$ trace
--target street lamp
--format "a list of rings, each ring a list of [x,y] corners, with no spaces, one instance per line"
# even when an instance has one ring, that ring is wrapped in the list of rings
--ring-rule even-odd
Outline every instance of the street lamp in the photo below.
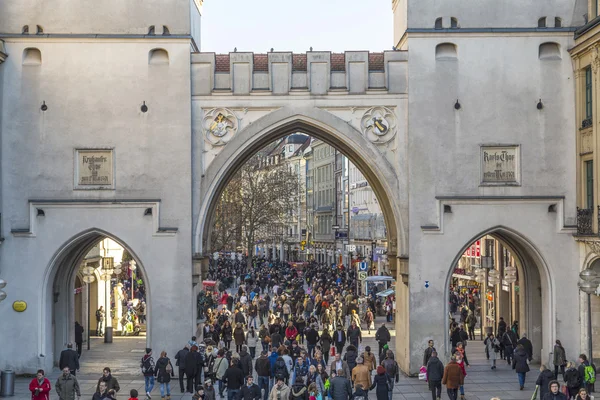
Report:
[[[588,341],[589,361],[591,364],[593,359],[592,342],[592,329],[591,306],[591,294],[595,292],[598,285],[598,276],[597,272],[591,269],[585,269],[579,274],[580,280],[578,283],[579,290],[587,294],[587,300],[588,316]]]
[[[134,273],[136,270],[136,264],[135,260],[131,260],[130,263],[129,268],[131,271],[131,301],[133,301],[134,297]]]

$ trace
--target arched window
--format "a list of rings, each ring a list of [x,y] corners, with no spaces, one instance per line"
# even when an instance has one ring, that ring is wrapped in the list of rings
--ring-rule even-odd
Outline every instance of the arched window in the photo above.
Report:
[[[557,28],[562,27],[562,19],[559,17],[555,17],[555,27]]]
[[[538,28],[546,28],[547,26],[546,21],[546,17],[542,17],[538,19]]]
[[[435,22],[434,28],[437,29],[443,29],[442,18],[440,17],[436,19]]]
[[[168,66],[169,62],[169,56],[167,51],[163,49],[159,48],[155,49],[152,49],[149,53],[149,64],[156,65],[167,64]]]
[[[163,31],[162,35],[165,36],[169,36],[170,34],[170,32],[167,26],[163,25]]]
[[[44,31],[43,30],[42,26],[38,25],[36,25],[36,33],[39,34],[43,34]]]
[[[457,18],[453,17],[451,17],[451,28],[458,28],[458,22]]]

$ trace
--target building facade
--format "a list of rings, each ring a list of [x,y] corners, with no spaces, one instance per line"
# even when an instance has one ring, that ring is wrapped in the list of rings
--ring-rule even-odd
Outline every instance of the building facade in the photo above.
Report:
[[[583,319],[584,297],[577,298],[579,269],[588,268],[577,231],[578,208],[589,209],[594,199],[584,203],[582,169],[591,153],[581,154],[571,133],[582,136],[581,95],[575,96],[575,82],[585,82],[586,52],[574,72],[569,50],[588,36],[581,28],[592,13],[582,1],[526,2],[515,0],[474,5],[460,0],[393,0],[396,50],[379,53],[312,51],[302,55],[287,52],[214,54],[198,52],[199,1],[168,0],[158,3],[111,0],[100,5],[57,0],[51,5],[28,1],[0,5],[0,138],[0,209],[1,215],[0,278],[6,280],[6,300],[0,303],[0,337],[8,338],[0,350],[0,368],[26,372],[52,368],[64,344],[73,339],[75,272],[85,254],[104,237],[115,240],[133,256],[148,287],[148,346],[172,352],[195,331],[195,301],[211,249],[211,219],[221,192],[242,162],[271,142],[299,131],[328,144],[313,143],[307,155],[307,204],[315,203],[311,241],[334,250],[333,220],[344,215],[352,230],[351,212],[335,211],[338,193],[351,208],[351,177],[338,167],[336,148],[359,168],[376,196],[385,220],[389,269],[396,278],[396,358],[404,371],[417,374],[428,338],[435,340],[442,358],[448,358],[448,301],[455,266],[474,241],[489,236],[502,242],[517,259],[521,332],[527,332],[535,349],[534,359],[548,363],[555,339],[563,339],[567,354],[580,354],[585,337]],[[19,313],[9,305],[26,301],[28,308]],[[582,327],[582,334],[574,337],[573,327]]]

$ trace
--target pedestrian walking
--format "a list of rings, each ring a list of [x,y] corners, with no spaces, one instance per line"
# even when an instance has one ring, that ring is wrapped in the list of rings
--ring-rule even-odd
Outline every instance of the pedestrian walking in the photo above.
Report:
[[[117,379],[113,376],[112,375],[111,370],[108,366],[103,369],[103,374],[101,378],[99,378],[97,385],[96,391],[99,392],[100,390],[100,383],[104,382],[106,386],[106,390],[115,390],[115,392],[119,392],[120,388],[120,386]]]
[[[184,380],[186,364],[186,358],[189,353],[189,347],[187,344],[183,349],[179,350],[175,356],[176,362],[176,366],[178,366],[178,374],[180,389],[181,393],[185,393]]]
[[[390,379],[388,383],[389,383],[389,392],[390,400],[392,399],[392,395],[394,384],[399,382],[400,372],[399,364],[395,361],[393,353],[391,350],[387,350],[386,357],[381,363],[381,367],[382,366],[386,369],[386,373]],[[441,380],[441,374],[440,376],[440,382]]]
[[[259,338],[258,334],[255,330],[254,326],[251,325],[247,334],[246,335],[246,341],[250,354],[250,355],[253,360],[256,356],[256,348],[258,344]]]
[[[156,363],[155,370],[155,376],[160,386],[161,400],[171,400],[171,392],[170,385],[171,377],[174,377],[174,371],[173,366],[170,360],[167,356],[167,351],[162,351],[159,358]]]
[[[261,391],[258,385],[254,383],[252,375],[248,375],[246,378],[246,384],[241,388],[240,397],[239,395],[240,400],[261,400]]]
[[[152,356],[152,348],[145,348],[145,354],[142,358],[140,365],[141,371],[144,376],[146,399],[151,399],[150,393],[152,392],[154,385],[154,381],[155,365],[154,360]]]
[[[484,341],[484,345],[486,346],[486,351],[488,355],[492,370],[496,370],[496,361],[498,358],[501,350],[499,341],[491,332]]]
[[[330,391],[332,399],[337,400],[349,400],[353,397],[351,384],[349,379],[344,376],[345,372],[342,370],[338,370],[336,374],[330,381]],[[275,400],[274,398],[270,400]]]
[[[62,371],[66,367],[68,367],[71,375],[75,376],[80,367],[79,362],[79,356],[75,350],[73,350],[73,344],[68,342],[67,348],[62,351],[60,355],[59,363],[59,367]]]
[[[563,375],[565,383],[568,389],[569,393],[569,400],[575,397],[581,387],[581,384],[578,370],[575,367],[575,363],[571,362],[567,362],[565,374]]]
[[[240,394],[241,389],[244,384],[244,376],[242,370],[237,366],[236,362],[232,360],[229,367],[226,371],[223,377],[223,381],[227,386],[227,396],[228,400],[238,399]]]
[[[376,374],[370,387],[369,390],[376,389],[376,394],[377,400],[392,400],[392,392],[389,388],[393,388],[393,384],[391,381],[391,377],[386,373],[386,369],[381,365],[376,368]]]
[[[580,388],[574,400],[593,400],[593,397],[591,396],[587,392],[585,388]]]
[[[555,376],[543,363],[540,367],[540,373],[536,381],[536,384],[540,399],[543,399],[548,392],[549,394],[549,386],[551,381],[555,380]]]
[[[260,389],[264,391],[263,396],[263,400],[267,400],[269,393],[270,386],[271,368],[270,361],[267,355],[267,351],[262,351],[261,354],[255,363],[255,369],[257,373],[258,379],[258,384]]]
[[[285,400],[289,399],[290,395],[290,389],[285,383],[285,378],[282,376],[276,376],[276,382],[274,386],[269,395],[269,400]]]
[[[80,325],[78,321],[75,321],[75,337],[76,351],[78,355],[78,357],[81,357],[82,351],[83,336],[84,330],[83,326]]]
[[[565,349],[562,345],[560,340],[556,340],[555,343],[553,353],[553,357],[554,371],[555,379],[558,379],[558,373],[559,367],[564,380],[565,376],[565,368],[567,360],[566,355]]]
[[[464,376],[462,370],[456,361],[456,357],[452,356],[450,362],[446,365],[444,369],[444,373],[442,379],[442,384],[446,386],[448,395],[451,400],[457,400],[458,392],[459,387],[464,384]]]
[[[580,382],[581,388],[585,388],[588,394],[592,392],[595,381],[595,369],[593,365],[589,362],[585,354],[580,354],[579,359],[580,364],[578,368]]]
[[[460,367],[463,375],[463,379],[467,377],[466,367],[464,366],[468,366],[468,363],[466,363],[466,359],[463,358],[464,353],[457,351],[455,354],[457,363]],[[459,385],[459,390],[460,398],[461,400],[465,400],[464,384]]]
[[[105,314],[103,307],[104,306],[100,306],[98,310],[96,310],[96,314],[97,330],[97,336],[102,337],[103,335],[103,326]]]
[[[467,327],[468,332],[469,340],[475,340],[475,333],[474,333],[477,322],[477,318],[473,312],[469,310],[469,313],[465,321],[465,323]]]
[[[527,353],[522,345],[518,345],[513,355],[512,368],[517,372],[520,388],[520,390],[524,390],[525,381],[526,377],[526,373],[530,371],[528,363],[528,357]]]
[[[428,363],[426,367],[427,371],[427,377],[429,388],[432,394],[432,400],[439,400],[441,397],[441,387],[445,369],[443,363],[439,360],[437,351],[433,351],[430,356]]]
[[[337,353],[341,354],[346,342],[346,334],[343,330],[341,325],[338,325],[336,330],[334,334],[334,341]]]
[[[560,391],[560,384],[555,380],[551,381],[549,387],[550,391],[540,400],[567,400],[567,398],[565,394],[561,392]]]
[[[356,360],[357,365],[352,369],[352,381],[354,385],[361,384],[365,388],[370,388],[372,383],[371,380],[371,373],[366,365],[364,365],[364,360],[362,357],[358,357]]]
[[[432,355],[432,353],[436,351],[435,347],[434,346],[434,342],[433,340],[429,340],[428,343],[428,347],[425,349],[423,359],[423,366],[427,366],[429,359]]]
[[[60,400],[80,400],[81,395],[80,390],[79,384],[76,377],[70,373],[69,367],[62,368],[62,374],[58,378],[55,384],[55,388],[57,393]]]
[[[382,358],[383,351],[383,347],[389,343],[391,339],[391,336],[389,331],[385,325],[385,323],[382,323],[381,327],[379,327],[376,333],[375,338],[379,345],[378,352],[380,363],[383,358],[385,358],[385,353]]]
[[[236,352],[240,353],[245,342],[245,333],[241,323],[237,323],[235,328],[233,331],[233,338],[235,342],[236,348]]]
[[[341,354],[339,353],[335,355],[335,358],[331,365],[330,370],[330,381],[335,374],[341,375],[350,380],[351,376],[351,370],[347,362],[341,358]]]
[[[51,384],[49,380],[45,376],[44,370],[40,369],[37,372],[36,377],[33,378],[29,385],[29,389],[32,394],[32,400],[49,400],[50,396],[51,388]]]

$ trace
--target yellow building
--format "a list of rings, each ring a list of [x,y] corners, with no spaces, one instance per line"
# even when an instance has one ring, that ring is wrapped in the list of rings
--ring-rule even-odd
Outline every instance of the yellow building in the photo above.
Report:
[[[598,174],[600,146],[598,139],[598,123],[600,119],[599,78],[600,54],[600,17],[598,13],[598,0],[589,0],[588,5],[588,23],[577,30],[574,36],[575,42],[570,51],[573,62],[576,97],[576,128],[577,170],[576,178],[577,192],[577,233],[575,237],[580,246],[580,270],[592,269],[600,274],[600,256],[599,211],[598,200],[600,196],[600,191],[598,185]],[[598,345],[600,321],[600,297],[591,295],[592,335],[594,339],[594,359],[598,359],[600,355],[600,349]],[[587,300],[582,294],[582,311],[582,343],[586,343],[588,336]]]

